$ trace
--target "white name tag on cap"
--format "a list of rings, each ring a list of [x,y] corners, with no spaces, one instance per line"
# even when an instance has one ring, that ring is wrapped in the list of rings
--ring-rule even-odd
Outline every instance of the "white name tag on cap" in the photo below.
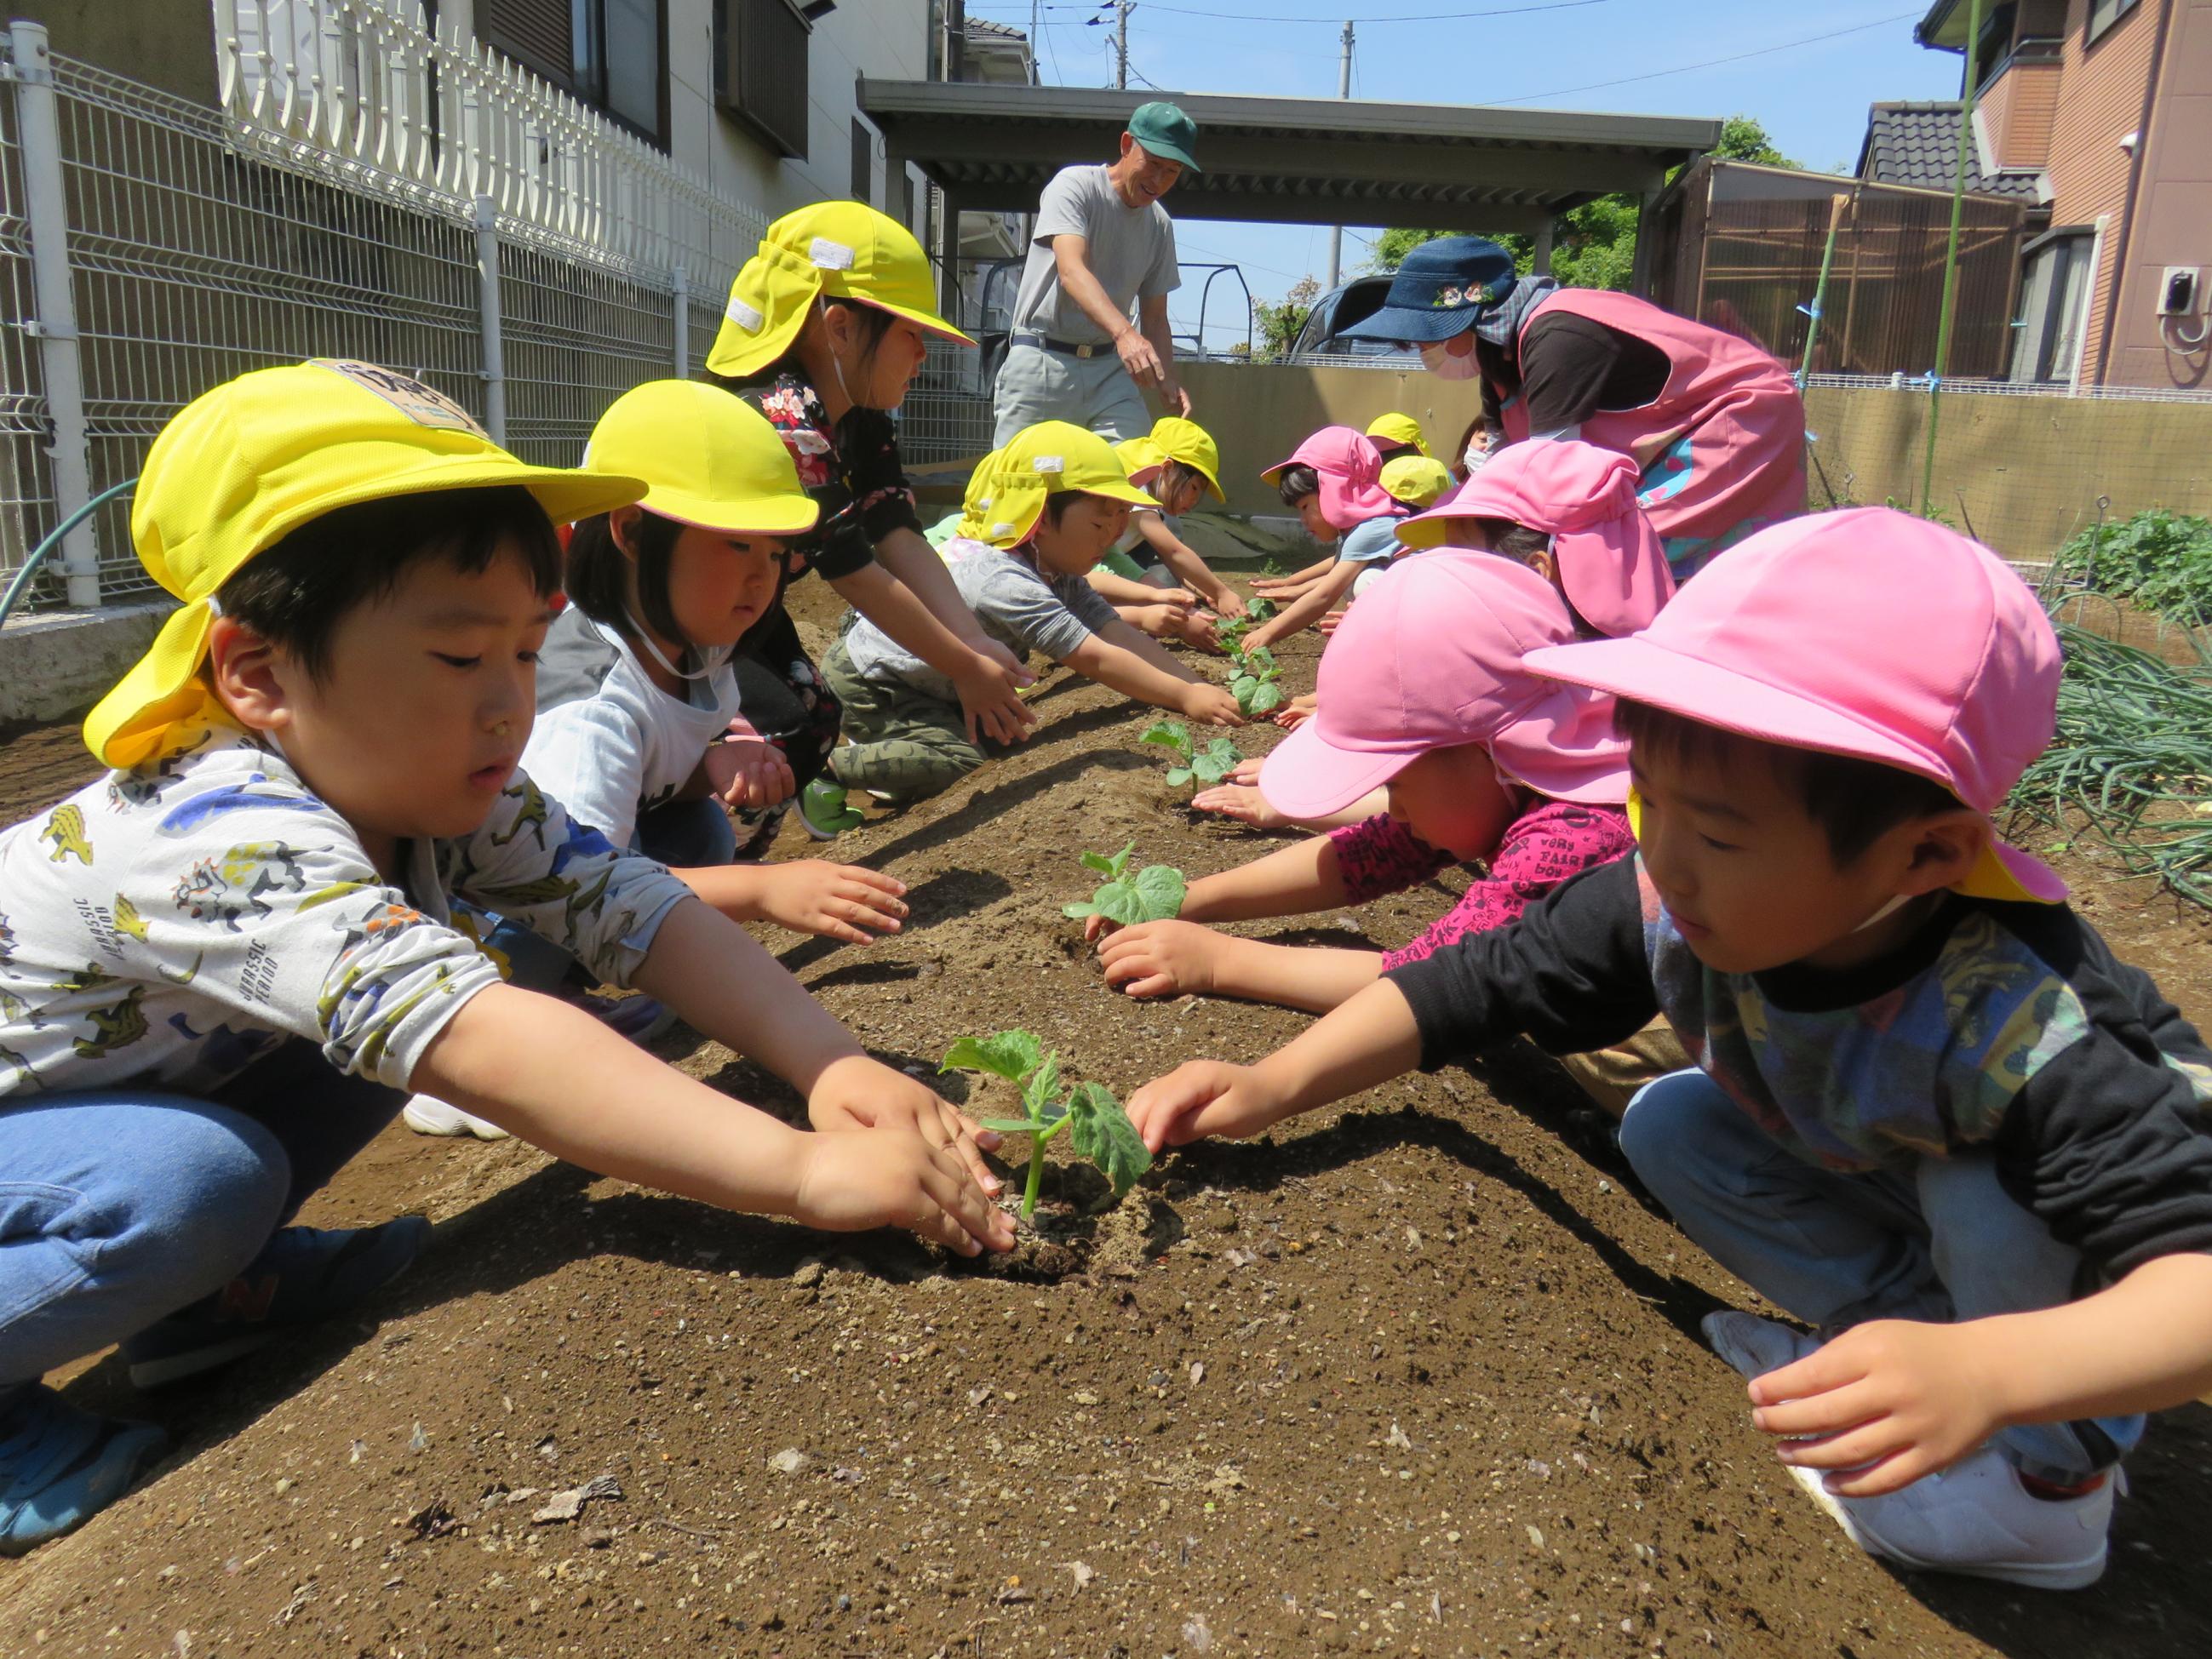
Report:
[[[1039,473],[1062,474],[1065,470],[1064,458],[1059,455],[1039,455],[1033,459],[1033,470]]]
[[[817,237],[811,240],[809,255],[811,262],[818,268],[835,270],[847,270],[853,267],[855,258],[854,248],[824,238]]]
[[[463,406],[428,385],[396,371],[357,360],[315,359],[309,362],[334,373],[384,399],[416,424],[435,428],[467,431],[490,442],[489,434]]]
[[[759,310],[742,300],[732,298],[726,306],[725,314],[727,320],[748,333],[757,332],[763,324],[763,315]]]

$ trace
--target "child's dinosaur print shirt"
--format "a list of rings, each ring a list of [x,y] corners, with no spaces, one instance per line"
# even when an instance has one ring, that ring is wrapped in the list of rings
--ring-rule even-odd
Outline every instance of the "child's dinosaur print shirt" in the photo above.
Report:
[[[314,1040],[337,1068],[404,1088],[417,1058],[466,1000],[500,978],[498,968],[452,920],[447,896],[520,922],[580,957],[611,982],[626,985],[665,915],[689,890],[657,863],[617,851],[517,772],[478,830],[466,840],[406,843],[404,887],[378,874],[349,823],[312,793],[283,757],[225,721],[193,731],[185,748],[137,769],[112,772],[58,806],[0,832],[0,1097],[136,1085],[205,1097],[290,1036]]]

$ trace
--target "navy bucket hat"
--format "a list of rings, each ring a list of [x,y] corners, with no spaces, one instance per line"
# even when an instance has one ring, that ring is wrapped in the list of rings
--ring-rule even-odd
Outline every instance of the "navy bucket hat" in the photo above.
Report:
[[[1406,257],[1395,274],[1382,307],[1365,319],[1341,331],[1341,337],[1375,338],[1414,343],[1439,343],[1465,331],[1511,293],[1516,283],[1516,265],[1510,254],[1497,243],[1475,235],[1437,238],[1415,246]]]

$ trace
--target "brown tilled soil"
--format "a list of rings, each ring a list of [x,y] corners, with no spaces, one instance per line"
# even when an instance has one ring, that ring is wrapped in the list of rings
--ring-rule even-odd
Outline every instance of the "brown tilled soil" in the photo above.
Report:
[[[1164,1159],[1118,1210],[1091,1216],[1091,1183],[1051,1182],[1073,1233],[1064,1253],[998,1273],[952,1265],[895,1236],[829,1238],[601,1181],[525,1148],[384,1137],[314,1205],[308,1219],[342,1225],[421,1208],[440,1224],[423,1262],[363,1315],[175,1395],[133,1400],[112,1359],[78,1369],[70,1397],[164,1421],[179,1445],[154,1482],[72,1538],[0,1568],[0,1653],[194,1656],[710,1655],[1693,1655],[2179,1659],[2212,1652],[2212,1582],[2196,1569],[2212,1506],[2212,1415],[2172,1413],[2132,1465],[2110,1574],[2096,1589],[2067,1596],[1893,1573],[1864,1559],[1794,1486],[1748,1425],[1741,1384],[1696,1339],[1700,1314],[1752,1298],[1639,1200],[1596,1115],[1533,1053],[1505,1052],[1475,1070],[1407,1079],[1260,1143],[1206,1147]],[[1037,739],[941,800],[855,831],[839,853],[896,872],[915,890],[912,930],[865,951],[781,939],[787,963],[881,1055],[927,1066],[955,1036],[1024,1024],[1060,1048],[1071,1071],[1127,1090],[1188,1055],[1254,1058],[1303,1027],[1302,1016],[1213,1002],[1138,1005],[1106,992],[1058,905],[1088,890],[1073,854],[1137,839],[1139,858],[1202,872],[1253,854],[1264,838],[1188,817],[1133,739],[1146,717],[1102,690],[1062,681],[1042,690]],[[2087,911],[2191,1014],[2212,1013],[2212,939],[2199,912],[2072,865]],[[4,798],[25,812],[60,793],[82,767],[68,735],[26,734],[0,750]],[[1448,902],[1437,888],[1314,922],[1330,941],[1401,942]],[[666,1050],[685,1069],[789,1111],[791,1097],[716,1045],[679,1037]],[[551,1495],[607,1475],[620,1487],[569,1521],[535,1519]],[[1286,651],[1290,679],[1310,684],[1311,644]]]

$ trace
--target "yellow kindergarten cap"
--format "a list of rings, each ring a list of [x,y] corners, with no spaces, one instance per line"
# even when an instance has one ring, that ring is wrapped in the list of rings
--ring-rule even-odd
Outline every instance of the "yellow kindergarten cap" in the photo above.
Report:
[[[707,366],[714,373],[735,377],[753,374],[775,362],[788,350],[819,299],[849,299],[887,311],[939,336],[973,345],[974,341],[937,314],[927,258],[913,234],[895,221],[858,201],[832,201],[804,207],[775,222],[735,279]]]
[[[973,529],[963,520],[963,533],[1002,549],[1011,549],[1026,540],[1042,513],[1047,495],[1058,490],[1087,494],[1145,507],[1156,505],[1149,495],[1129,483],[1121,463],[1105,440],[1085,428],[1060,422],[1044,422],[1025,428],[987,462],[971,482],[970,495],[983,501],[982,511],[973,517]]]
[[[1226,500],[1218,479],[1220,463],[1218,447],[1212,436],[1195,422],[1179,416],[1164,416],[1157,421],[1149,436],[1163,460],[1173,460],[1198,471],[1216,499]]]
[[[185,605],[169,617],[150,648],[87,717],[83,733],[93,753],[110,767],[131,768],[162,752],[171,729],[205,711],[213,696],[200,677],[216,590],[251,559],[305,523],[336,509],[393,496],[506,485],[526,489],[556,524],[589,516],[637,500],[646,486],[634,477],[527,465],[495,444],[462,407],[434,388],[400,373],[356,361],[319,360],[246,374],[201,396],[173,416],[151,445],[135,496],[131,526],[137,552],[148,574]]]
[[[954,535],[971,540],[981,540],[997,489],[995,474],[1001,452],[994,450],[987,453],[974,467],[963,496],[962,514]]]
[[[1399,501],[1424,509],[1434,504],[1453,484],[1451,474],[1443,463],[1423,455],[1400,455],[1385,463],[1378,477],[1383,490]]]
[[[715,386],[664,379],[637,386],[611,404],[593,429],[585,459],[586,466],[636,477],[647,482],[641,505],[662,517],[720,532],[791,536],[811,529],[819,519],[819,506],[802,489],[792,456],[773,425],[749,404]]]
[[[1130,482],[1140,485],[1151,483],[1152,476],[1158,471],[1166,459],[1158,445],[1148,434],[1116,442],[1111,447]]]
[[[1423,457],[1433,458],[1422,427],[1413,417],[1401,412],[1391,411],[1376,417],[1365,430],[1365,435],[1373,440],[1395,445],[1411,446]]]

